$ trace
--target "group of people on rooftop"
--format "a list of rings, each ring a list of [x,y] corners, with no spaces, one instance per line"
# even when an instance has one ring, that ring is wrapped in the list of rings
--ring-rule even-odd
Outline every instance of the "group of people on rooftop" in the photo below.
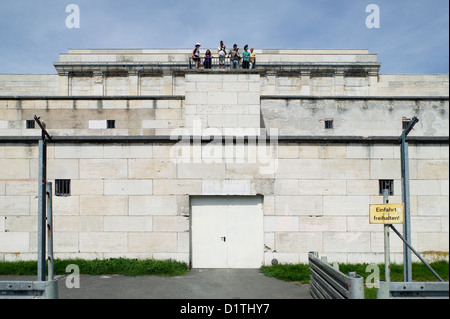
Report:
[[[241,55],[239,52],[239,48],[237,44],[234,44],[232,49],[227,53],[225,42],[221,41],[218,49],[219,69],[225,69],[225,61],[227,57],[230,59],[230,69],[239,69],[241,58],[242,60],[242,69],[254,69],[256,62],[256,54],[253,47],[249,51],[249,46],[247,45],[244,46],[244,50]],[[195,63],[196,69],[200,69],[201,65],[201,60],[200,51],[201,43],[196,43],[195,47],[192,53],[192,58]],[[213,56],[209,48],[204,55],[204,60],[203,65],[205,69],[211,69]]]

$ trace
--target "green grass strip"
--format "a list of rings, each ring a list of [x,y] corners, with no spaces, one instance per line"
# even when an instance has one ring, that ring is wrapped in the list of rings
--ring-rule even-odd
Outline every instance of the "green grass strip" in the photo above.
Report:
[[[68,260],[55,260],[54,265],[54,269],[55,275],[65,275],[71,272],[66,272],[66,267],[73,264],[78,266],[81,274],[90,275],[113,275],[136,276],[146,276],[150,275],[163,276],[176,276],[183,275],[190,271],[186,263],[169,260],[145,260],[117,258],[103,260],[84,260],[80,259]],[[37,261],[19,261],[17,262],[0,262],[0,275],[37,275]]]
[[[267,276],[286,281],[297,281],[303,284],[308,284],[310,276],[309,266],[304,264],[288,264],[269,266],[262,266],[259,271]],[[423,263],[413,263],[412,266],[413,280],[416,281],[439,281],[438,280]],[[373,273],[370,272],[366,272],[367,266],[370,264],[340,264],[339,268],[342,273],[346,274],[351,271],[356,272],[365,279]],[[440,261],[429,264],[446,282],[449,278],[449,263],[445,261]],[[393,264],[391,267],[391,281],[395,282],[399,282],[403,281],[403,265]],[[380,280],[384,280],[385,271],[384,270],[384,264],[378,264]]]

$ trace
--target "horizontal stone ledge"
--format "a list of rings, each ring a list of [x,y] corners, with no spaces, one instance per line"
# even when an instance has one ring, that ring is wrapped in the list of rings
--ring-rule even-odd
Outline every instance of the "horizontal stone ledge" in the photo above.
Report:
[[[300,95],[261,95],[259,100],[360,100],[364,101],[377,100],[404,101],[424,101],[428,100],[433,101],[449,101],[449,96],[322,96]],[[68,95],[60,96],[33,96],[0,96],[0,100],[17,100],[21,101],[38,100],[185,100],[185,95],[132,95],[110,96],[66,96]]]
[[[120,62],[55,62],[54,66],[60,76],[91,76],[103,74],[107,76],[117,74],[122,76],[133,75],[146,75],[179,74],[181,77],[184,73],[191,72],[213,72],[218,69],[195,69],[195,65],[186,55],[187,61],[176,61],[172,62],[168,61],[130,62],[126,61]],[[354,77],[378,76],[382,64],[378,62],[318,62],[296,61],[259,61],[257,55],[255,70],[240,68],[236,70],[227,69],[222,72],[254,72],[264,74],[297,74],[304,73],[313,76],[334,76],[338,75]]]
[[[91,76],[102,73],[106,75],[110,73],[112,74],[131,75],[145,74],[154,75],[161,75],[167,73],[185,72],[189,65],[188,61],[184,62],[159,62],[145,63],[127,62],[122,62],[75,62],[57,62],[53,64],[59,75],[64,76],[72,75],[73,76]]]
[[[425,100],[436,101],[449,101],[449,96],[326,96],[294,95],[261,95],[260,98],[262,100],[360,100],[364,101],[377,100],[405,101],[421,101]]]
[[[185,95],[163,95],[159,96],[155,95],[123,95],[121,96],[0,96],[0,100],[53,100],[185,100]]]
[[[47,142],[56,144],[69,143],[127,143],[133,144],[152,143],[176,143],[184,141],[208,143],[221,138],[223,143],[227,143],[231,142],[235,143],[244,141],[244,143],[251,141],[264,141],[273,143],[276,141],[280,142],[301,143],[323,143],[346,144],[400,144],[399,137],[383,136],[364,137],[358,136],[281,136],[275,137],[265,136],[261,137],[255,136],[248,137],[226,136],[207,137],[193,136],[179,136],[175,137],[167,136],[54,136]],[[437,137],[407,137],[406,142],[414,144],[449,144],[449,136],[439,136]],[[36,143],[42,138],[39,136],[0,136],[0,144],[17,143],[27,144]]]

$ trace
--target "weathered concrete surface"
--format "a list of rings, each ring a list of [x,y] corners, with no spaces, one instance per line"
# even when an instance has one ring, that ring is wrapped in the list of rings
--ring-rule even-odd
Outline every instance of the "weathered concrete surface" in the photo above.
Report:
[[[58,276],[59,299],[312,299],[309,293],[309,286],[290,283],[267,277],[257,270],[241,269],[194,269],[184,276],[170,277],[145,276],[139,277],[130,277],[114,275],[108,276],[93,276],[81,275],[80,280],[80,289],[67,289],[66,284],[66,276]],[[14,280],[18,281],[35,280],[35,276],[0,276],[0,281]]]

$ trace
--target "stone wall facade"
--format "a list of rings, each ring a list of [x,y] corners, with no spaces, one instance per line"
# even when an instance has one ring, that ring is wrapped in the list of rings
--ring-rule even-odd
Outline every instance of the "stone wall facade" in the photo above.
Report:
[[[401,202],[400,136],[404,122],[415,116],[420,120],[409,137],[411,192],[412,243],[419,252],[428,252],[428,256],[449,255],[449,126],[448,75],[380,75],[376,57],[363,50],[259,50],[256,70],[189,70],[187,50],[71,50],[55,65],[58,75],[0,75],[0,260],[36,259],[37,246],[37,186],[39,129],[27,129],[27,121],[39,116],[52,136],[48,150],[48,181],[71,180],[70,196],[53,196],[56,258],[109,258],[113,257],[171,259],[191,262],[191,199],[200,196],[262,196],[264,217],[264,264],[270,264],[274,258],[283,263],[307,262],[308,251],[317,251],[339,262],[383,262],[383,226],[369,224],[369,204],[383,203],[379,188],[380,180],[392,180],[394,184],[389,202]],[[398,238],[391,236],[392,261],[402,263],[403,245]],[[114,121],[114,127],[108,129],[106,121]],[[332,127],[327,127],[325,121],[332,121]]]

